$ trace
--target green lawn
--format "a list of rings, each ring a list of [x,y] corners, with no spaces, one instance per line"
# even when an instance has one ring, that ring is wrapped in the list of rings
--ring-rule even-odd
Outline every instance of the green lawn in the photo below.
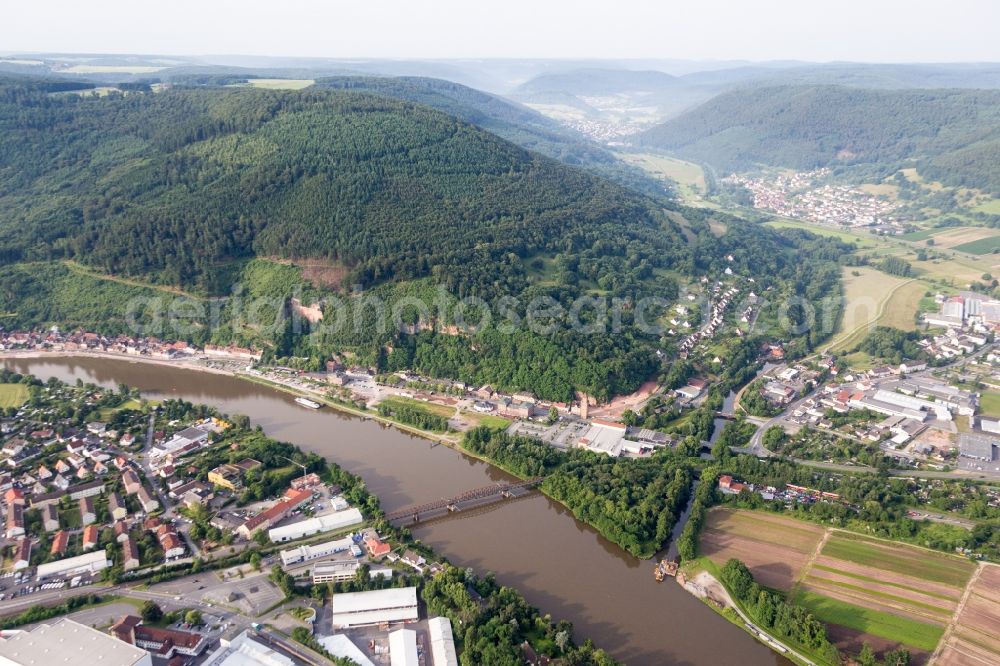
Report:
[[[108,407],[100,409],[100,420],[105,421],[109,420],[115,412],[121,411],[126,409],[137,410],[141,409],[141,405],[140,401],[133,399],[128,399],[120,405],[116,407]]]
[[[26,402],[29,396],[28,387],[22,384],[0,384],[0,408],[19,407]]]
[[[795,595],[794,603],[805,607],[823,622],[835,624],[907,645],[922,650],[931,652],[935,649],[943,634],[944,627],[920,622],[888,613],[867,609],[811,592],[801,590]]]
[[[988,254],[996,250],[1000,250],[1000,235],[980,239],[952,247],[951,249],[963,252],[980,255]]]
[[[980,410],[982,414],[994,417],[1000,417],[1000,392],[988,391],[983,391],[980,397]]]

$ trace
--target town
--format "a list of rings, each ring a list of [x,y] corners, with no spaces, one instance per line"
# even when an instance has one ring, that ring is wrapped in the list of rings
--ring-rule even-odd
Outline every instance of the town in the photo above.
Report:
[[[724,179],[722,183],[743,188],[751,194],[753,207],[786,217],[819,224],[850,227],[869,227],[879,232],[894,235],[905,231],[900,221],[892,215],[898,207],[895,203],[852,187],[823,183],[830,175],[830,170],[825,168],[806,172],[779,173],[766,177],[756,177],[734,174]]]
[[[322,663],[315,650],[363,665],[381,663],[436,666],[457,664],[450,620],[444,617],[421,617],[414,580],[442,573],[442,564],[396,542],[392,532],[378,532],[364,514],[363,494],[322,478],[323,461],[231,423],[205,409],[175,401],[151,405],[125,386],[115,390],[32,381],[4,370],[4,383],[27,386],[29,395],[21,407],[4,410],[1,485],[4,530],[1,546],[7,565],[0,579],[0,613],[59,603],[66,589],[145,600],[141,609],[114,602],[110,608],[126,610],[100,632],[70,614],[55,623],[3,634],[0,657],[17,654],[17,659],[106,661],[117,664],[279,664]],[[287,590],[303,585],[315,589],[351,589],[333,596],[324,617],[291,618],[281,604]],[[296,644],[262,629],[263,617],[289,629],[308,628],[309,645]],[[79,618],[106,617],[99,609],[81,611]]]

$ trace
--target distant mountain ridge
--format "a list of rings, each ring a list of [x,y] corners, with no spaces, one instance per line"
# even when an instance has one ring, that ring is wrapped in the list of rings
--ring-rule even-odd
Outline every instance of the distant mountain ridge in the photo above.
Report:
[[[743,89],[725,93],[634,138],[635,144],[668,151],[688,159],[707,163],[724,172],[745,170],[764,165],[804,169],[841,164],[917,165],[923,174],[943,182],[1000,192],[1000,172],[995,168],[1000,152],[1000,90],[926,89],[883,90],[834,86],[781,86]]]

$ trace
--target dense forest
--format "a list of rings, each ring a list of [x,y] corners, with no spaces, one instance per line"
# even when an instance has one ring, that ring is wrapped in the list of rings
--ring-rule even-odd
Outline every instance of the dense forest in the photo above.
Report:
[[[692,469],[688,461],[679,456],[638,459],[617,459],[579,449],[562,452],[537,440],[480,427],[467,432],[461,446],[523,477],[547,476],[542,486],[544,492],[569,508],[576,517],[592,525],[604,536],[637,557],[650,557],[665,543],[688,498],[692,479]]]
[[[1000,90],[878,90],[832,86],[804,85],[746,88],[725,93],[686,113],[649,130],[637,138],[641,144],[668,150],[695,161],[706,162],[723,171],[743,171],[762,165],[807,169],[842,164],[916,165],[922,175],[951,185],[977,187],[996,194],[1000,193],[1000,175],[994,167],[1000,154]]]
[[[662,302],[644,315],[655,322],[683,284],[728,270],[757,277],[757,288],[778,296],[804,295],[812,303],[836,290],[840,245],[805,234],[781,233],[720,214],[682,208],[514,145],[471,124],[420,104],[359,91],[190,88],[103,96],[52,94],[43,87],[0,81],[0,220],[0,258],[4,264],[0,306],[6,328],[58,325],[118,333],[165,320],[150,309],[183,309],[183,326],[143,332],[163,337],[258,346],[272,359],[302,359],[316,368],[332,353],[350,352],[358,362],[385,371],[412,368],[424,374],[535,392],[541,398],[572,401],[579,390],[600,398],[629,392],[664,369],[656,354],[672,342],[638,326],[635,303],[650,296]],[[409,330],[393,327],[369,305],[368,295],[391,306],[411,298],[454,308],[459,298],[476,298],[521,324],[503,333],[497,327],[442,333],[458,321],[454,312],[418,322],[412,310],[401,313]],[[416,80],[364,86],[455,100],[448,110],[520,123],[518,107],[493,106],[472,93]],[[598,308],[569,309],[583,297],[618,304],[619,330],[604,330]],[[540,333],[526,325],[532,302],[560,306],[550,331]],[[327,317],[320,327],[292,319],[291,297],[323,306]],[[828,333],[820,327],[792,334],[803,352]],[[248,323],[240,305],[266,299]],[[339,328],[331,323],[340,311],[351,324]],[[710,220],[727,229],[721,237],[710,229]],[[792,307],[787,317],[796,325],[801,311]],[[597,325],[582,333],[573,324]],[[147,305],[127,311],[137,299]]]

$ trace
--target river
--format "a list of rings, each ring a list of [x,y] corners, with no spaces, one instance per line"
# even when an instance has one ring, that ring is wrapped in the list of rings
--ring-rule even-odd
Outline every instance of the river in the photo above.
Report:
[[[530,603],[556,618],[573,621],[577,640],[590,639],[630,666],[741,664],[745,666],[772,666],[790,663],[761,645],[672,582],[655,583],[652,563],[634,558],[573,517],[566,509],[536,492],[527,497],[416,527],[414,535],[458,565],[494,572],[500,582],[517,588]],[[246,414],[271,436],[324,456],[365,479],[370,490],[380,496],[385,511],[434,500],[510,478],[507,474],[460,452],[380,424],[327,409],[312,411],[296,405],[291,396],[278,390],[228,376],[115,359],[56,357],[41,359],[4,359],[4,364],[17,372],[74,383],[77,379],[109,387],[125,382],[154,398],[176,398],[213,405],[222,412]]]

